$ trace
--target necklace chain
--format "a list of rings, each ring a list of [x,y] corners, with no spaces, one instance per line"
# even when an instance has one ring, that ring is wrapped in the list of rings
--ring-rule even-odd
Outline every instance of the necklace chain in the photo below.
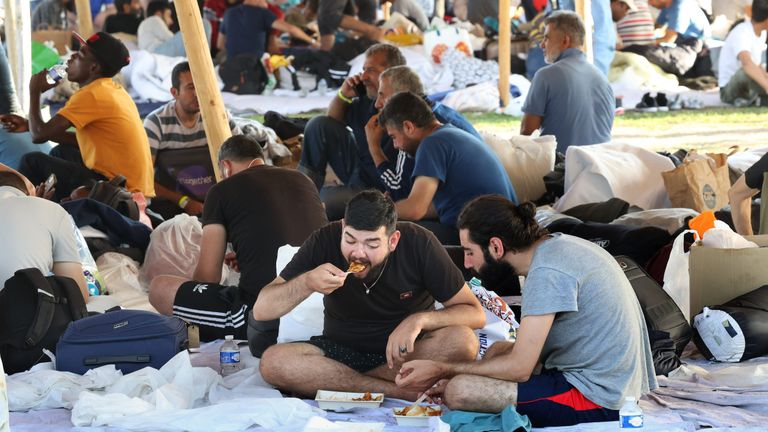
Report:
[[[387,257],[384,264],[381,269],[380,273],[374,282],[369,286],[364,282],[362,282],[363,285],[366,291],[366,295],[368,295],[373,287],[377,284],[383,274],[388,261],[388,257]]]

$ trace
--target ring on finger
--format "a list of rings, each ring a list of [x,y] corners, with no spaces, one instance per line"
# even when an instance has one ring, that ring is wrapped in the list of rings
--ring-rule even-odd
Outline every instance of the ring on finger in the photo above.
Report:
[[[399,351],[402,355],[403,354],[407,353],[407,347],[403,346],[401,346],[399,347]]]

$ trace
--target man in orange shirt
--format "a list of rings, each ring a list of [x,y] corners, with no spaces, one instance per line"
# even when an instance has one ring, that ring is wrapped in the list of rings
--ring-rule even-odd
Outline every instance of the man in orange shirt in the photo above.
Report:
[[[136,105],[125,90],[111,79],[130,61],[129,52],[122,43],[107,33],[99,32],[86,41],[75,34],[81,41],[81,50],[73,54],[67,64],[68,80],[80,84],[80,90],[73,95],[62,109],[47,122],[42,119],[39,102],[41,93],[57,85],[46,82],[46,69],[33,76],[30,82],[30,110],[28,120],[14,115],[0,116],[0,120],[10,132],[20,132],[29,130],[34,142],[55,141],[62,147],[52,151],[57,157],[39,153],[31,153],[24,156],[18,170],[35,184],[43,182],[52,173],[57,175],[56,198],[60,199],[67,196],[76,188],[99,180],[111,179],[121,173],[127,179],[126,186],[130,192],[142,192],[146,198],[154,197],[153,167],[147,138]],[[68,131],[73,126],[76,132]]]

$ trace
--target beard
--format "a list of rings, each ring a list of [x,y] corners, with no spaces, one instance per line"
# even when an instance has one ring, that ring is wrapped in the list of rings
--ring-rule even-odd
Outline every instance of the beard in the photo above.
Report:
[[[518,275],[516,269],[510,264],[503,260],[495,260],[490,256],[490,252],[487,250],[483,250],[483,254],[485,263],[479,270],[471,270],[472,275],[480,279],[486,289],[497,291],[501,286],[505,282],[510,278]]]
[[[365,277],[360,277],[358,273],[352,273],[352,276],[367,284],[371,283],[378,279],[382,272],[384,267],[387,263],[389,254],[387,254],[382,262],[376,265],[372,265],[370,261],[361,259],[354,259],[354,260],[349,257],[346,258],[349,265],[353,262],[358,262],[364,264],[369,268]]]

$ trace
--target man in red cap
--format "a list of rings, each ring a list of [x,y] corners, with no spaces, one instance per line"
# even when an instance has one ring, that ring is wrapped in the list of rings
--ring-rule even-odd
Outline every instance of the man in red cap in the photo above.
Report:
[[[47,69],[34,75],[30,81],[30,109],[28,120],[14,115],[0,116],[0,120],[10,132],[30,131],[33,141],[37,143],[52,141],[59,143],[61,147],[52,151],[53,156],[40,153],[29,153],[22,158],[19,170],[35,184],[41,183],[52,173],[57,175],[56,198],[60,199],[67,196],[78,187],[95,181],[109,179],[121,174],[127,179],[126,186],[131,192],[142,192],[147,199],[154,196],[152,161],[147,138],[136,105],[126,91],[111,79],[130,62],[128,50],[119,40],[104,32],[100,32],[85,40],[75,33],[81,44],[80,50],[72,55],[67,64],[67,73],[70,81],[78,83],[81,88],[69,100],[62,109],[47,122],[43,120],[40,108],[40,95],[56,85],[46,81]],[[68,131],[73,126],[76,132]]]

